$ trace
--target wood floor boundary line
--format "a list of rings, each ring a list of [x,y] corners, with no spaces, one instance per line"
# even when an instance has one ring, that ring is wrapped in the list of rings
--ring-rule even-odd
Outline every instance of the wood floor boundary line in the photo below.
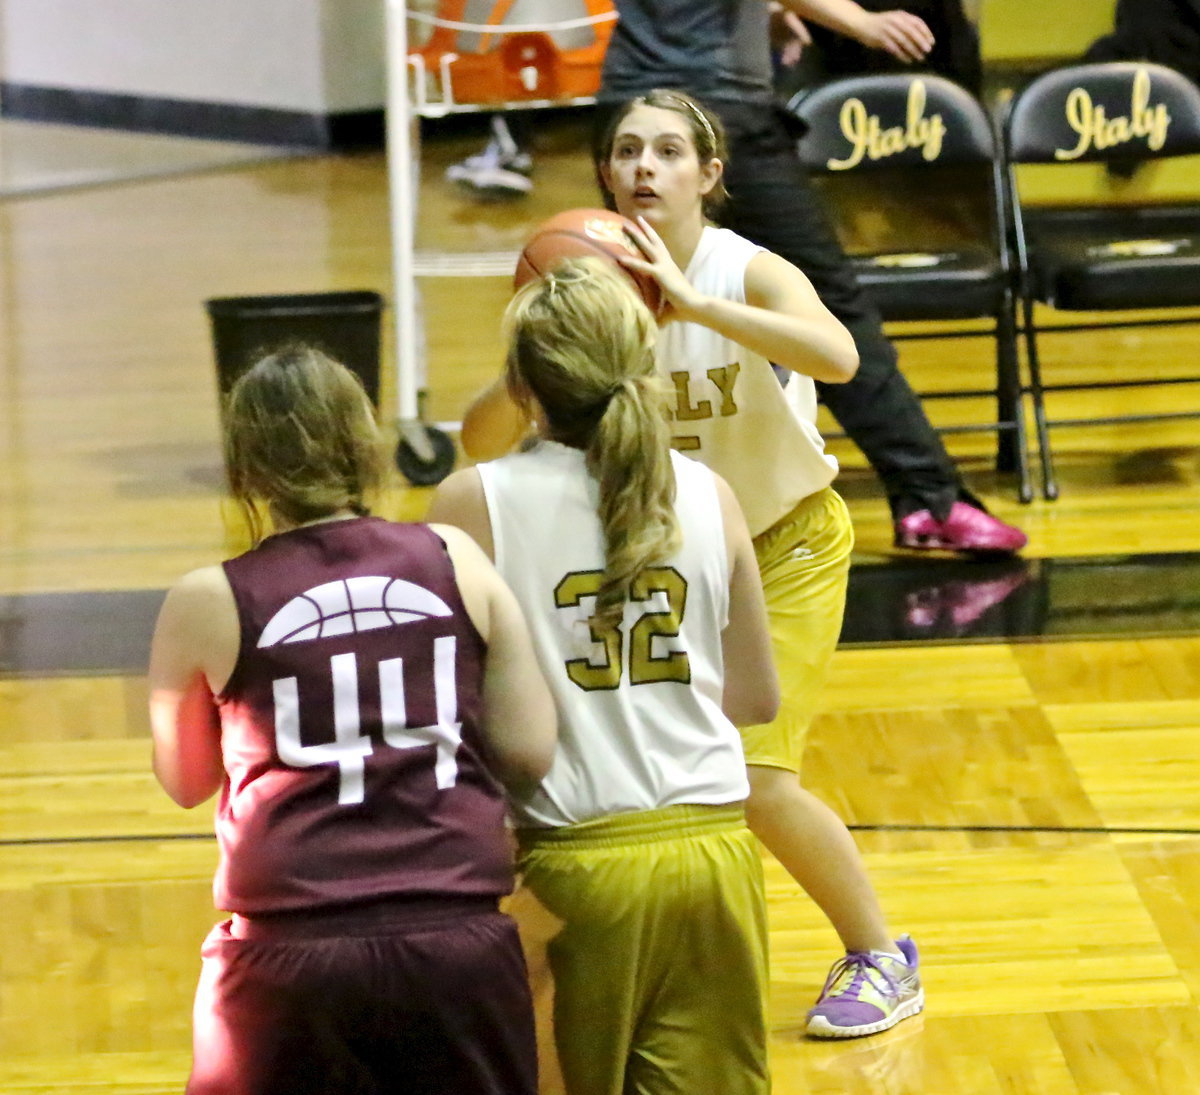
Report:
[[[850,831],[862,833],[992,833],[1068,835],[1200,837],[1200,828],[1116,826],[1051,826],[983,825],[853,824],[846,826]],[[63,845],[197,841],[214,841],[216,836],[211,833],[136,834],[94,835],[62,837],[0,839],[0,849],[12,847],[43,847]]]
[[[15,847],[45,847],[59,845],[77,845],[115,843],[153,843],[160,842],[215,841],[215,834],[211,832],[203,833],[135,834],[101,835],[43,838],[36,837],[5,839],[0,839],[0,848]]]
[[[1200,829],[1180,827],[1092,826],[944,825],[912,825],[886,823],[882,824],[851,824],[847,826],[852,832],[882,833],[886,832],[905,833],[1030,833],[1096,835],[1137,835],[1200,836]]]

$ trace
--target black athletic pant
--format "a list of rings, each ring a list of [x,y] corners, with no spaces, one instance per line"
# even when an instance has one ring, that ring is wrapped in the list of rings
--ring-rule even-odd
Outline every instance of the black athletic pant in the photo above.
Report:
[[[883,483],[895,517],[928,507],[941,520],[958,498],[979,504],[963,487],[960,476],[907,380],[898,369],[896,350],[883,331],[880,314],[860,289],[854,271],[794,150],[794,141],[777,110],[762,104],[710,102],[727,129],[730,151],[725,177],[730,199],[719,215],[722,224],[793,263],[807,275],[824,303],[852,333],[860,356],[858,373],[848,384],[817,384],[822,401],[866,456]]]

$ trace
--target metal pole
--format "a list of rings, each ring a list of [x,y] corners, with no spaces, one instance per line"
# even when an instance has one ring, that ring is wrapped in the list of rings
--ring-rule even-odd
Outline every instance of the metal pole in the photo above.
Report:
[[[433,460],[433,449],[419,421],[418,385],[420,366],[418,330],[418,304],[413,270],[414,256],[415,185],[413,148],[415,119],[410,99],[406,0],[386,0],[387,79],[386,134],[390,205],[398,426],[403,437],[421,460]]]

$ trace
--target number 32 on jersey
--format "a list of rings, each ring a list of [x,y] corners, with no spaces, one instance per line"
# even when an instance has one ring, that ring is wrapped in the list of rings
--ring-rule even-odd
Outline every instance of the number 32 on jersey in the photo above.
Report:
[[[590,636],[597,648],[594,657],[570,659],[565,663],[568,676],[581,690],[592,691],[617,689],[626,670],[633,685],[666,682],[691,683],[691,670],[686,650],[668,649],[680,633],[686,605],[687,582],[674,567],[653,567],[644,571],[634,583],[629,600],[640,603],[653,602],[667,607],[647,608],[628,627],[628,641],[626,645],[624,623],[605,626],[588,625]],[[602,571],[571,572],[555,587],[555,604],[562,609],[578,608],[584,598],[596,598],[602,584]]]

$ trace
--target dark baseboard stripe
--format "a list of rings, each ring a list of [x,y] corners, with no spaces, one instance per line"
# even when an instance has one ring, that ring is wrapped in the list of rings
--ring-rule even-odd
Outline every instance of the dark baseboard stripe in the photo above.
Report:
[[[230,104],[140,96],[0,82],[0,115],[9,118],[199,138],[332,150],[383,145],[384,115],[381,109],[331,114],[315,114]]]
[[[841,642],[843,646],[891,646],[909,643],[1013,643],[1194,636],[1200,634],[1200,553],[1045,559],[976,560],[898,557],[875,563],[858,561],[852,568]],[[161,589],[0,595],[0,682],[7,678],[144,674],[150,638],[164,594]]]

